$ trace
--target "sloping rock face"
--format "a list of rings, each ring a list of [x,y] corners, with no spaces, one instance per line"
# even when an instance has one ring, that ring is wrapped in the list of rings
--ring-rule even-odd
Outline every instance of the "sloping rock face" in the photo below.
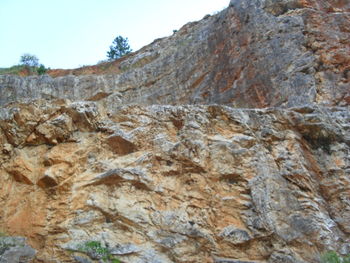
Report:
[[[116,260],[129,263],[294,263],[319,262],[321,253],[332,249],[343,255],[350,253],[350,72],[350,3],[343,0],[236,0],[220,13],[186,25],[171,37],[158,40],[116,63],[119,68],[116,74],[51,77],[30,77],[0,76],[0,229],[11,235],[26,237],[30,246],[37,251],[34,263],[82,262],[91,263]],[[8,250],[5,261],[24,252],[28,262],[36,252],[23,243],[25,239],[20,239],[26,251]],[[0,263],[4,257],[0,246]]]
[[[38,101],[30,105],[20,104],[2,109],[0,116],[1,164],[0,223],[8,233],[26,235],[31,245],[39,251],[35,262],[95,262],[80,249],[88,242],[94,241],[109,249],[111,253],[124,262],[318,262],[319,256],[325,250],[332,249],[349,254],[350,228],[350,154],[350,112],[345,108],[300,107],[285,109],[238,109],[222,106],[127,106],[116,108],[107,115],[104,108],[93,102],[51,102]]]
[[[229,7],[217,15],[207,17],[201,21],[187,24],[173,36],[157,40],[132,55],[122,59],[118,65],[120,73],[116,74],[75,76],[71,75],[56,78],[46,77],[30,77],[0,76],[0,104],[26,99],[41,98],[66,98],[76,100],[104,100],[106,104],[122,105],[126,103],[149,104],[199,104],[216,103],[239,107],[254,107],[283,106],[287,107],[313,103],[335,106],[350,105],[350,73],[350,27],[349,2],[342,0],[323,1],[319,0],[232,0]]]
[[[0,237],[0,263],[27,263],[31,261],[34,257],[36,253],[36,251],[32,248],[26,244],[26,239],[22,237]]]

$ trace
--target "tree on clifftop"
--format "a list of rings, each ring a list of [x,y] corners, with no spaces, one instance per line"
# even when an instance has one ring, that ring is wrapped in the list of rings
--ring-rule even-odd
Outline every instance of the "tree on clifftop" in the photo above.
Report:
[[[20,58],[20,64],[28,67],[38,67],[39,63],[39,59],[34,55],[33,55],[26,53],[27,54],[23,54]]]
[[[123,56],[132,52],[132,50],[129,45],[128,42],[128,38],[124,38],[121,36],[117,36],[112,43],[111,47],[110,45],[110,49],[107,53],[108,60],[112,60],[117,59]]]
[[[39,60],[37,57],[37,56],[31,54],[25,53],[20,58],[20,64],[27,72],[29,74],[38,73],[36,74],[42,75],[46,73],[48,69],[42,64],[39,65]]]

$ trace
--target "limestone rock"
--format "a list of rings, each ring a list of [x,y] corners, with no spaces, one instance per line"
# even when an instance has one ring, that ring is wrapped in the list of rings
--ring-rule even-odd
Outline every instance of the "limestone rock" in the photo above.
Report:
[[[36,253],[36,251],[32,248],[26,244],[26,239],[22,237],[0,237],[0,262],[3,263],[28,263],[32,261]]]
[[[123,155],[131,153],[135,151],[136,151],[136,146],[130,141],[129,136],[124,133],[120,132],[121,131],[117,131],[107,138],[106,143],[115,153]]]
[[[123,105],[133,103],[146,105],[155,104],[198,104],[219,103],[237,107],[258,108],[273,106],[287,107],[315,103],[331,106],[345,106],[350,104],[350,70],[349,66],[350,34],[349,1],[329,0],[231,0],[228,8],[214,16],[206,16],[203,20],[186,24],[175,34],[169,37],[160,39],[132,54],[114,63],[112,74],[94,75],[67,75],[54,78],[49,76],[33,76],[24,78],[13,76],[0,76],[0,106],[15,101],[26,101],[39,98],[101,101],[107,109],[112,105]]]
[[[87,262],[92,260],[79,252],[80,245],[93,239],[108,247],[113,254],[125,262],[203,262],[316,262],[323,251],[330,249],[349,253],[350,216],[349,199],[350,184],[349,133],[350,114],[348,108],[336,107],[306,106],[287,109],[270,108],[264,109],[237,109],[220,105],[198,106],[131,106],[118,107],[108,114],[97,106],[86,122],[72,125],[69,138],[53,144],[46,140],[41,144],[28,144],[24,135],[29,133],[30,122],[21,124],[21,132],[0,138],[8,144],[2,158],[7,161],[1,166],[1,199],[0,224],[10,234],[24,233],[38,251],[37,260],[45,261]],[[27,118],[34,119],[29,113],[45,112],[52,107],[51,103],[42,101],[26,106],[8,106],[4,110],[10,112],[12,107],[16,107],[19,115],[27,114]],[[106,147],[106,142],[115,131],[135,146],[131,152],[128,144],[119,144],[121,154],[112,147]],[[70,108],[68,116],[80,114],[80,109],[61,102],[61,109]],[[16,119],[5,119],[0,124],[8,125],[18,130]],[[30,179],[30,184],[17,178],[16,173]],[[24,203],[21,196],[27,196]]]
[[[38,76],[26,77],[0,76],[0,228],[12,235],[26,236],[30,245],[37,251],[33,263],[75,262],[94,263],[101,258],[101,253],[80,249],[87,242],[93,241],[123,262],[142,263],[178,263],[182,262],[231,263],[318,263],[321,253],[332,249],[343,255],[350,253],[350,183],[349,16],[350,6],[348,1],[292,0],[231,0],[228,8],[213,16],[207,16],[200,21],[187,24],[170,37],[157,40],[138,51],[112,63],[113,74],[94,75]],[[0,262],[25,255],[27,263],[36,253],[26,245],[0,251]],[[24,245],[24,239],[4,239],[20,241]]]
[[[235,227],[231,225],[226,227],[225,227],[220,234],[224,239],[231,243],[236,245],[238,244],[242,244],[250,240],[251,240],[251,238],[248,232],[244,230],[240,229],[238,229]]]

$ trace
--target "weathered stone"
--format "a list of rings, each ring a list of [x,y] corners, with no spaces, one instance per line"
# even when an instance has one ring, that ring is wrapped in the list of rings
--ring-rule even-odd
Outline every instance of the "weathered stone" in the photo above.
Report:
[[[276,252],[272,254],[268,261],[270,263],[302,263],[305,261],[301,261],[297,260],[292,256],[285,252]]]
[[[274,15],[281,15],[289,11],[294,9],[301,8],[302,6],[301,2],[298,0],[266,0],[265,3],[265,7],[264,5],[265,10]]]
[[[0,106],[11,102],[42,98],[48,99],[57,98],[100,101],[108,110],[113,106],[133,103],[144,104],[200,104],[217,103],[240,107],[254,107],[283,106],[287,107],[312,103],[346,106],[350,104],[350,75],[349,71],[350,33],[349,5],[347,1],[331,0],[326,1],[316,0],[231,0],[228,8],[214,16],[208,16],[200,21],[186,24],[175,34],[169,37],[157,40],[138,51],[112,64],[112,71],[101,75],[67,75],[54,78],[47,76],[18,77],[14,76],[0,76]]]
[[[293,0],[231,0],[228,8],[214,16],[207,16],[201,21],[187,24],[172,36],[158,40],[140,50],[108,65],[113,74],[96,75],[38,76],[23,78],[12,76],[0,76],[0,203],[0,228],[10,234],[28,236],[29,243],[39,252],[33,262],[90,262],[101,257],[92,253],[83,254],[80,247],[90,241],[98,242],[123,262],[143,263],[156,262],[162,263],[189,262],[273,263],[288,262],[293,263],[318,262],[320,254],[327,250],[334,250],[343,255],[350,252],[350,184],[349,37],[350,5],[347,1]]]
[[[106,142],[108,146],[109,147],[116,153],[122,155],[128,154],[133,152],[136,151],[136,147],[130,140],[126,134],[119,132],[115,132],[114,134],[108,137]]]
[[[133,244],[119,244],[110,249],[110,253],[113,255],[126,255],[140,252],[142,250],[139,247]]]
[[[89,259],[81,256],[75,255],[74,254],[73,259],[76,261],[74,262],[83,263],[94,263]]]
[[[27,263],[32,262],[36,253],[36,250],[35,250],[26,244],[26,239],[22,237],[0,237],[0,263]]]
[[[54,187],[58,185],[57,181],[54,179],[56,178],[54,178],[49,175],[45,175],[39,179],[37,183],[40,187],[45,188],[49,188]]]
[[[38,258],[44,260],[68,261],[73,260],[68,250],[78,251],[82,243],[93,240],[98,240],[109,248],[114,255],[126,262],[148,262],[153,257],[158,262],[214,262],[218,260],[225,262],[315,262],[324,249],[332,249],[344,252],[349,238],[349,150],[348,135],[350,116],[348,109],[313,106],[288,109],[238,109],[222,106],[157,106],[144,107],[138,106],[127,106],[111,111],[109,115],[97,108],[93,118],[89,118],[88,129],[77,125],[71,132],[71,142],[59,142],[55,145],[29,145],[25,143],[25,136],[16,133],[16,143],[10,139],[13,154],[2,153],[8,159],[2,167],[0,180],[3,186],[0,199],[3,208],[0,212],[0,223],[9,233],[25,233],[38,249]],[[120,130],[120,134],[132,134],[132,143],[137,146],[134,152],[123,155],[115,152],[114,148],[104,147],[106,140],[116,130]],[[18,171],[32,179],[33,184],[24,184],[17,181],[10,171]],[[19,106],[18,111],[38,113],[37,105]],[[314,145],[321,138],[328,138],[326,147]],[[41,112],[52,105],[48,102],[39,104]],[[12,127],[17,125],[14,119],[1,121]],[[28,129],[25,125],[21,129],[26,135]],[[48,182],[44,181],[45,176],[53,179]],[[20,157],[21,165],[15,165]],[[45,189],[37,188],[36,182]]]
[[[152,184],[151,179],[146,176],[141,170],[137,169],[124,169],[118,168],[120,169],[116,169],[110,170],[106,172],[95,177],[89,185],[94,185],[107,184],[105,185],[115,184],[121,181],[127,181],[132,183],[136,187],[144,188],[148,190],[150,190],[153,188]]]
[[[246,230],[238,229],[237,228],[231,225],[226,227],[221,231],[220,236],[222,237],[229,242],[230,242],[235,245],[240,244],[246,243],[248,241],[252,239]]]
[[[214,262],[215,263],[256,263],[258,262],[248,261],[244,261],[232,259],[226,258],[216,258]]]

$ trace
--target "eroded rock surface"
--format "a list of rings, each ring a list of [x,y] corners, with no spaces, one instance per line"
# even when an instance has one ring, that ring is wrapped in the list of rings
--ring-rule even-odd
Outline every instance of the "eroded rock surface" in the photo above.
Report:
[[[36,253],[36,251],[32,248],[26,244],[26,239],[22,237],[0,237],[0,263],[28,263],[32,261]]]
[[[65,76],[54,78],[48,76],[23,78],[14,76],[0,76],[0,105],[15,101],[37,98],[64,98],[74,100],[104,100],[106,105],[123,105],[131,103],[145,104],[199,104],[218,103],[237,107],[258,108],[273,106],[287,107],[315,103],[331,106],[344,106],[350,104],[350,27],[349,2],[342,0],[232,0],[228,8],[214,16],[206,16],[203,20],[187,24],[172,36],[158,40],[125,58],[116,65],[119,73],[100,75]]]
[[[16,104],[2,109],[0,113],[1,191],[0,225],[10,234],[27,235],[29,243],[39,251],[35,262],[95,262],[80,250],[84,242],[96,241],[109,248],[112,254],[125,262],[291,262],[318,262],[319,255],[325,250],[334,249],[343,253],[349,253],[350,229],[350,154],[350,114],[347,108],[301,107],[286,109],[237,109],[220,105],[198,106],[132,106],[117,107],[107,115],[103,106],[90,102],[52,102],[38,101],[30,105]]]
[[[11,235],[24,236],[37,252],[33,263],[96,263],[107,255],[128,263],[294,263],[319,262],[320,254],[332,249],[343,255],[350,253],[350,38],[350,3],[343,0],[231,0],[228,8],[217,14],[186,25],[170,37],[157,40],[139,51],[110,64],[105,68],[119,67],[103,75],[70,75],[53,78],[49,76],[33,77],[0,76],[0,229]],[[11,246],[11,250],[0,248],[0,262],[29,262],[36,252],[24,243],[24,239],[7,239],[20,241],[24,249]]]

